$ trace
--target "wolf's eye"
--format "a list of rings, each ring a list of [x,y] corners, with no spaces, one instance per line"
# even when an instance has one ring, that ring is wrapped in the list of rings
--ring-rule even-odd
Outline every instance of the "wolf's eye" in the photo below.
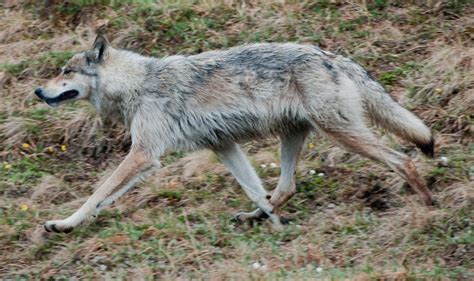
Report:
[[[67,75],[68,74],[72,72],[72,70],[70,69],[64,69],[63,73]]]

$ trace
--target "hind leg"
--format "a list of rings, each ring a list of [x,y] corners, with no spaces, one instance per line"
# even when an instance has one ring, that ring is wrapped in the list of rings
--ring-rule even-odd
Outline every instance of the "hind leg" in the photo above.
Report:
[[[426,205],[433,205],[433,198],[422,177],[420,177],[413,162],[409,156],[393,150],[387,147],[378,140],[366,126],[360,123],[358,124],[352,124],[352,126],[342,125],[335,130],[330,128],[322,128],[322,130],[330,139],[334,140],[350,151],[357,153],[374,160],[385,163],[389,166],[409,184],[419,196],[422,202]]]
[[[306,138],[308,134],[308,130],[304,130],[291,135],[281,136],[281,174],[276,188],[270,200],[275,209],[279,209],[281,207],[293,196],[296,191],[295,175],[298,161]]]
[[[302,130],[302,131],[287,135],[281,136],[281,173],[278,184],[271,197],[270,202],[273,205],[275,213],[279,213],[279,209],[289,200],[296,191],[295,176],[298,160],[308,133],[308,130]],[[255,211],[247,213],[239,213],[237,218],[241,221],[256,219],[262,219],[266,218],[266,214],[260,210],[262,209],[256,209]]]
[[[386,164],[388,165],[404,179],[407,181],[407,182],[418,195],[424,205],[429,206],[434,205],[434,200],[431,193],[428,188],[423,178],[419,174],[411,158],[406,155],[393,150],[387,147],[383,147],[386,157]]]

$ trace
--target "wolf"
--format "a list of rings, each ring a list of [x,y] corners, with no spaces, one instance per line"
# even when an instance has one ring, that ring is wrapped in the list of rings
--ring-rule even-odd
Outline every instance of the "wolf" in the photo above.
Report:
[[[143,177],[159,165],[160,155],[171,149],[190,151],[209,149],[215,152],[257,207],[254,211],[236,213],[235,218],[239,221],[269,218],[277,230],[286,222],[281,215],[281,208],[296,191],[295,176],[298,159],[309,132],[316,131],[350,151],[386,164],[411,186],[425,205],[433,205],[433,198],[423,179],[418,173],[411,158],[386,146],[367,126],[373,123],[416,145],[428,156],[434,155],[434,140],[429,128],[416,116],[393,100],[380,84],[358,64],[349,58],[322,50],[316,46],[292,43],[269,43],[249,44],[218,51],[210,51],[188,56],[177,55],[161,58],[147,57],[130,51],[114,48],[103,34],[98,34],[90,50],[75,54],[65,65],[58,76],[34,91],[38,97],[53,107],[75,100],[88,100],[99,113],[122,122],[130,132],[132,143],[130,151],[115,171],[88,199],[79,209],[66,219],[48,221],[43,225],[47,231],[69,232],[86,220],[97,215],[101,209],[115,201]],[[239,143],[269,136],[279,137],[281,141],[281,176],[275,189],[271,193],[266,190],[254,169],[239,147]]]

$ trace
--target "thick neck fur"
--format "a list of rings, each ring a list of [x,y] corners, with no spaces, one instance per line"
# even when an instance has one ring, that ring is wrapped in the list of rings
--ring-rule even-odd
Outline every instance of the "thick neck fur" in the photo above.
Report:
[[[119,50],[109,47],[104,60],[97,68],[97,76],[93,88],[91,98],[91,102],[99,113],[103,116],[123,122],[128,127],[130,126],[131,118],[134,114],[138,105],[137,101],[137,97],[140,93],[145,77],[145,68],[146,62],[151,59],[138,54],[123,50]]]

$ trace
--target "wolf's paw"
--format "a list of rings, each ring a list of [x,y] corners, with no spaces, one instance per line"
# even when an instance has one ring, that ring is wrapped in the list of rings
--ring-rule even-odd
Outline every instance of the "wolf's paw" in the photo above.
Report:
[[[252,212],[241,212],[234,214],[233,221],[233,222],[237,223],[252,222],[260,222],[269,218],[269,216],[258,208],[258,209]],[[286,218],[282,216],[278,216],[279,220],[279,223],[277,221],[277,227],[278,229],[278,225],[285,225],[289,224],[289,220]]]
[[[51,221],[47,221],[44,225],[44,227],[47,232],[51,232],[52,231],[58,233],[67,233],[71,232],[74,228],[75,227],[71,225],[63,220],[55,220]]]
[[[243,223],[247,221],[251,222],[255,221],[260,222],[270,217],[265,213],[259,209],[254,210],[256,211],[250,212],[239,212],[235,214],[234,213],[233,221],[237,223]]]

